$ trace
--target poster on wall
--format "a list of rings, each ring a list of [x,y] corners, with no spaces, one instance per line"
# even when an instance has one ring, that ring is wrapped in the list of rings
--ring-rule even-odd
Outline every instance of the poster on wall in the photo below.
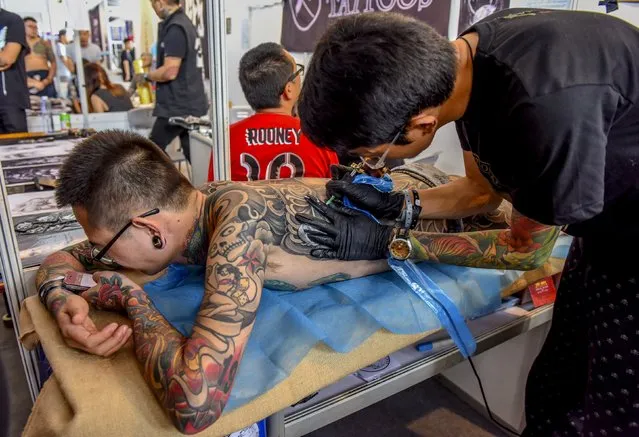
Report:
[[[205,0],[182,0],[182,5],[186,14],[194,25],[196,29],[198,37],[196,42],[197,62],[197,67],[203,69],[205,78],[209,79],[209,62],[208,37],[206,23],[207,4]]]
[[[102,41],[102,34],[100,20],[100,5],[93,7],[89,12],[89,16],[91,35],[91,41],[102,49],[104,49]]]
[[[458,33],[461,33],[476,23],[494,13],[510,7],[510,0],[461,0]]]
[[[294,52],[312,52],[315,44],[329,24],[334,20],[345,16],[373,12],[396,12],[411,16],[427,23],[443,35],[447,35],[450,13],[451,0],[285,0],[283,9],[282,44],[287,50]]]

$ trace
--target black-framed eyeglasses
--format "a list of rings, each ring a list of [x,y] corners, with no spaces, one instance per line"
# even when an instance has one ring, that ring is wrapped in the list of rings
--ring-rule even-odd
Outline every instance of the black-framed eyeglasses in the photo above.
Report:
[[[133,223],[133,218],[115,235],[101,250],[94,246],[93,246],[91,251],[91,255],[94,261],[100,262],[106,265],[115,264],[115,261],[105,256],[108,251],[113,245]],[[160,211],[157,207],[134,218],[142,218],[151,216],[159,213]]]
[[[294,81],[298,76],[302,76],[304,75],[305,67],[304,65],[296,63],[297,68],[294,73],[289,76],[283,89],[282,88],[282,93],[284,93],[286,85],[287,84]]]
[[[305,67],[304,65],[297,63],[295,64],[297,68],[295,72],[290,76],[287,82],[290,82],[295,80],[298,76],[302,76],[304,75]]]
[[[386,158],[392,146],[397,142],[404,131],[406,125],[402,125],[402,126],[388,146],[386,150],[381,157],[377,157],[367,158],[360,156],[360,160],[368,167],[371,169],[376,170],[382,169],[385,165]]]

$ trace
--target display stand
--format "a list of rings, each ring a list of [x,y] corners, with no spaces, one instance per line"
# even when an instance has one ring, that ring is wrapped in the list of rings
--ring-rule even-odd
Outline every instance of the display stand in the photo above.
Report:
[[[451,347],[402,365],[397,369],[375,380],[355,386],[316,403],[309,402],[310,406],[300,409],[290,409],[275,414],[268,419],[268,437],[297,437],[305,435],[363,409],[428,379],[438,375],[465,360],[456,346]],[[547,306],[527,312],[515,308],[510,312],[495,313],[470,322],[469,326],[477,338],[477,356],[510,340],[548,324],[552,318],[553,306]],[[503,423],[509,423],[499,417],[499,413],[493,410],[493,414]],[[484,324],[481,333],[477,334],[477,324]],[[412,353],[408,350],[404,355]]]
[[[37,352],[26,350],[19,340],[21,333],[18,318],[20,310],[20,304],[28,295],[28,285],[25,281],[22,264],[19,254],[19,249],[16,235],[14,231],[11,211],[2,166],[0,162],[0,193],[1,197],[0,216],[0,261],[2,268],[2,273],[5,284],[5,299],[7,299],[13,320],[13,324],[20,354],[23,364],[32,401],[34,402],[40,390],[38,365]]]
[[[39,370],[37,352],[25,350],[20,341],[21,331],[19,320],[21,302],[27,297],[35,294],[35,279],[39,264],[46,253],[80,241],[86,237],[74,220],[66,220],[64,226],[59,223],[59,216],[70,211],[66,210],[61,211],[47,201],[53,196],[51,191],[46,192],[38,191],[33,183],[9,183],[5,177],[5,171],[9,178],[17,176],[10,172],[14,169],[43,169],[61,165],[60,157],[66,155],[79,138],[57,134],[43,136],[27,135],[16,138],[10,138],[11,144],[0,145],[2,156],[0,160],[0,264],[5,284],[5,297],[14,322],[14,329],[31,397],[34,402],[40,389],[42,379]],[[15,227],[17,223],[26,224],[28,221],[35,232],[16,235]],[[25,167],[8,167],[4,164],[39,160],[39,163],[21,164]],[[55,231],[48,231],[46,224],[61,225]],[[36,220],[44,216],[48,218],[43,221]],[[53,215],[58,215],[58,218],[51,220]],[[14,193],[9,196],[9,189]]]

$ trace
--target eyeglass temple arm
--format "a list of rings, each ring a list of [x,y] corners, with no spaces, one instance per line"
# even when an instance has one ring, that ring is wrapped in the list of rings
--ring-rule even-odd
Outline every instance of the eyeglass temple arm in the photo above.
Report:
[[[104,255],[113,245],[119,238],[133,223],[132,219],[120,230],[102,250],[93,258],[98,262]],[[149,216],[154,215],[159,213],[159,208],[154,208],[156,209],[151,210],[136,217],[137,218],[144,218]]]

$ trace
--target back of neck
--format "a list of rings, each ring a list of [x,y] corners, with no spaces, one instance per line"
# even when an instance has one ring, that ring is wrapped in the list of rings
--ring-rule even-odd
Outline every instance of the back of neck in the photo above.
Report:
[[[276,114],[283,115],[292,116],[292,110],[288,108],[283,107],[280,107],[276,108],[271,108],[263,109],[256,111],[256,113],[261,114]]]

